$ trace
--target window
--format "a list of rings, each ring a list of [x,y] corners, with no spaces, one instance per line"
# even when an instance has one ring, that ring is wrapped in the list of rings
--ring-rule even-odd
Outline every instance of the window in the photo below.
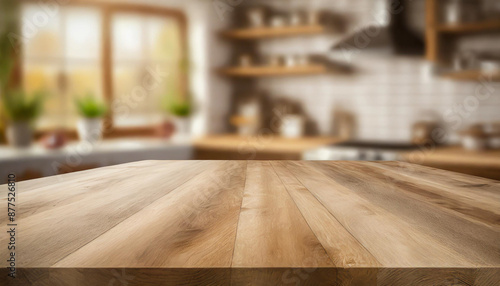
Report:
[[[101,42],[102,16],[98,9],[92,8],[61,8],[58,13],[50,16],[46,24],[35,26],[39,30],[31,31],[23,30],[24,33],[33,33],[24,35],[26,40],[23,50],[23,72],[24,88],[29,92],[40,89],[48,90],[48,97],[46,102],[44,115],[40,119],[39,124],[41,128],[74,128],[77,117],[74,102],[75,97],[90,92],[102,98],[103,94],[101,63]],[[29,21],[36,18],[43,8],[38,5],[26,5],[23,10],[23,17]]]
[[[180,93],[184,90],[182,86],[185,82],[181,64],[184,58],[183,40],[184,24],[182,15],[173,11],[157,8],[110,6],[62,6],[56,9],[38,4],[27,4],[22,7],[23,19],[30,21],[50,9],[57,12],[46,14],[48,21],[44,21],[35,26],[35,32],[23,29],[24,42],[22,59],[23,81],[24,88],[29,92],[40,89],[49,91],[44,113],[37,124],[42,129],[50,129],[59,128],[74,129],[78,115],[74,105],[75,98],[90,93],[109,102],[122,102],[127,108],[127,112],[122,112],[113,103],[110,107],[114,127],[132,127],[150,125],[160,121],[164,115],[161,106],[162,99],[170,89]],[[151,73],[161,73],[153,78]]]
[[[178,66],[182,59],[179,29],[177,21],[163,17],[118,13],[112,19],[113,44],[112,48],[113,60],[113,83],[114,97],[130,106],[129,112],[120,113],[118,107],[115,111],[115,127],[145,125],[157,122],[162,119],[163,113],[160,108],[163,96],[167,93],[167,88],[176,88],[175,83],[181,81],[178,77],[181,73]],[[154,72],[162,74],[154,76],[150,74]]]

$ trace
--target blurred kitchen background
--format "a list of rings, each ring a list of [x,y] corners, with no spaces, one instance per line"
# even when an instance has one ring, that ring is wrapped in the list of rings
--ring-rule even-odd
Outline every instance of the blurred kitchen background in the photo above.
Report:
[[[500,0],[266,0],[169,0],[145,1],[77,0],[13,1],[1,0],[0,78],[2,105],[0,116],[0,183],[5,183],[8,173],[15,172],[19,180],[36,178],[140,160],[232,159],[349,160],[400,160],[500,180]]]

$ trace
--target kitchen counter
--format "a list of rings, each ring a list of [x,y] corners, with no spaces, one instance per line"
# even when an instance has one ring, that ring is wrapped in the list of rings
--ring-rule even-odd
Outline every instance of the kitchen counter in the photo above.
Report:
[[[169,140],[153,138],[148,139],[144,138],[140,139],[134,138],[124,138],[120,139],[108,139],[91,144],[80,141],[74,141],[59,149],[53,150],[49,150],[44,148],[38,144],[34,144],[28,148],[16,148],[9,146],[0,146],[0,184],[6,183],[8,173],[15,173],[19,180],[40,177],[57,175],[63,173],[78,171],[99,167],[149,159],[157,159],[182,160],[191,159],[193,155],[193,149],[189,140]]]
[[[312,137],[290,138],[284,138],[277,135],[272,135],[248,137],[227,134],[225,135],[217,135],[209,136],[197,139],[194,143],[195,151],[195,158],[200,159],[226,159],[247,160],[251,159],[268,160],[297,160],[301,159],[303,152],[307,150],[317,148],[321,146],[337,143],[343,140],[337,137]]]
[[[500,149],[494,150],[474,151],[466,150],[459,146],[449,146],[445,147],[439,147],[433,150],[423,152],[419,150],[403,154],[403,160],[413,163],[421,164],[427,166],[480,176],[496,180],[500,180]]]
[[[500,182],[401,162],[293,161],[141,161],[63,175],[57,181],[50,177],[22,182],[17,185],[19,204],[16,215],[19,241],[17,251],[17,284],[36,282],[41,285],[111,285],[125,281],[128,285],[145,285],[156,282],[165,285],[275,285],[279,284],[310,285],[336,285],[347,283],[364,285],[500,285]],[[6,188],[3,184],[0,224],[7,225]],[[7,276],[7,247],[0,247],[1,275]],[[2,231],[0,245],[8,245],[7,233]]]

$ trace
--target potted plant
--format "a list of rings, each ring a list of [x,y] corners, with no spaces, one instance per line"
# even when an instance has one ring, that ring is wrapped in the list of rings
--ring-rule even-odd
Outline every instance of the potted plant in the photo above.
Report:
[[[107,111],[107,107],[105,103],[99,100],[92,94],[88,93],[86,96],[76,99],[76,106],[79,113],[81,117],[77,123],[77,129],[79,137],[82,141],[94,142],[98,141],[102,139],[103,127],[103,118]]]
[[[28,96],[23,90],[8,90],[3,97],[3,102],[4,111],[8,118],[9,122],[6,131],[7,139],[10,144],[17,147],[26,147],[30,146],[33,140],[33,128],[34,120],[40,115],[43,108],[44,93],[40,91],[36,92],[31,96]]]
[[[170,114],[174,123],[175,130],[176,134],[176,137],[180,137],[184,138],[189,136],[190,132],[190,120],[189,116],[191,115],[191,104],[189,100],[185,99],[178,99],[178,97],[168,97],[165,103],[165,107],[166,111]]]

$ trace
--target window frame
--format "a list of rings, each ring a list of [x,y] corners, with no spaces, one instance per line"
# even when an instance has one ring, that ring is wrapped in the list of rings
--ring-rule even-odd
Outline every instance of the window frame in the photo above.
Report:
[[[180,10],[174,9],[167,7],[145,4],[123,3],[116,3],[104,2],[96,0],[75,0],[70,2],[67,7],[91,7],[98,8],[102,14],[101,47],[102,92],[105,101],[108,106],[109,111],[104,120],[104,138],[111,138],[131,136],[149,136],[154,135],[155,126],[131,127],[115,127],[113,120],[113,111],[111,107],[114,95],[113,84],[113,60],[112,49],[113,45],[112,32],[112,17],[117,14],[124,13],[162,17],[167,17],[176,21],[180,30],[181,58],[188,59],[187,21],[185,13]],[[183,72],[180,76],[181,80],[180,84],[181,96],[186,99],[189,82],[189,76],[188,72]],[[15,70],[15,78],[18,83],[22,82],[23,78],[23,57],[19,56]],[[76,127],[65,131],[70,139],[77,138]],[[35,4],[39,1],[33,0],[23,0],[21,4]],[[47,130],[43,131],[37,130],[35,135],[38,137],[42,136]]]

